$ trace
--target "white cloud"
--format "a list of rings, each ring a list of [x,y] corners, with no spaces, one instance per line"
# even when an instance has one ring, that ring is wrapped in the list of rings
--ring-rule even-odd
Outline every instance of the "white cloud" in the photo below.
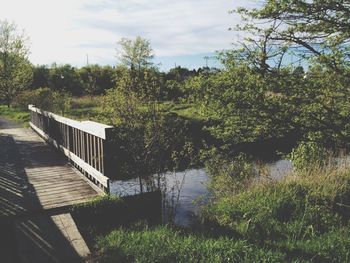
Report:
[[[0,0],[0,19],[7,19],[15,22],[20,28],[24,28],[31,41],[31,53],[30,58],[33,63],[48,64],[54,62],[81,65],[85,63],[88,53],[90,62],[103,64],[116,62],[115,51],[117,41],[123,37],[133,38],[137,35],[150,39],[157,56],[179,56],[210,52],[230,47],[234,39],[233,33],[228,31],[229,27],[233,26],[239,22],[238,17],[227,12],[241,5],[247,5],[248,1],[240,0],[236,1],[224,0],[179,0],[175,1],[159,0],[64,0],[57,1],[45,0]]]

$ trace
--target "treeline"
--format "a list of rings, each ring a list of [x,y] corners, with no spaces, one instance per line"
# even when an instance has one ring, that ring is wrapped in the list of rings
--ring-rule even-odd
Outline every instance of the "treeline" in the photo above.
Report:
[[[28,90],[34,90],[40,88],[48,88],[53,91],[67,93],[73,96],[80,96],[87,95],[92,96],[105,94],[107,90],[115,88],[118,82],[130,69],[122,65],[114,66],[88,65],[80,68],[72,66],[68,64],[62,65],[52,64],[50,67],[45,65],[32,66],[33,75],[32,80],[28,86]],[[191,77],[198,76],[204,72],[208,72],[212,70],[208,68],[200,68],[197,70],[190,70],[183,67],[179,66],[169,70],[168,72],[162,72],[155,68],[149,68],[148,70],[157,80],[160,86],[159,91],[159,100],[178,100],[186,95],[184,85],[185,81]]]

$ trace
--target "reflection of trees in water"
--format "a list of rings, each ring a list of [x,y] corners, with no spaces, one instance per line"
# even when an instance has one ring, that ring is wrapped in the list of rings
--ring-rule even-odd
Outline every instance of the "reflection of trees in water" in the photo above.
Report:
[[[163,221],[170,224],[174,224],[176,218],[177,210],[180,204],[180,197],[181,191],[184,185],[186,176],[186,172],[178,173],[174,172],[173,174],[163,174],[161,182],[162,200]],[[170,176],[172,176],[172,181],[169,180]]]
[[[160,190],[162,194],[162,211],[163,222],[174,224],[178,208],[180,204],[180,197],[181,191],[185,183],[186,172],[181,172],[179,173],[175,172],[169,173],[160,173],[156,175],[149,176],[143,177],[139,177],[139,181],[140,193],[150,192]]]
[[[173,172],[159,173],[154,175],[144,176],[140,176],[136,178],[125,181],[120,181],[116,180],[111,182],[111,193],[121,196],[127,196],[141,194],[158,191],[161,191],[162,203],[162,222],[165,223],[174,224],[181,202],[180,198],[181,192],[184,188],[187,171],[182,172]]]

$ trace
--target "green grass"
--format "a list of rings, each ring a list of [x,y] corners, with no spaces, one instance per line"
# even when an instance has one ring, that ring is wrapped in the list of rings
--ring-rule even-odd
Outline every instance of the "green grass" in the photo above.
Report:
[[[290,261],[305,262],[350,262],[349,246],[350,242],[350,172],[345,168],[328,167],[320,169],[316,167],[302,173],[296,173],[289,176],[284,180],[277,182],[261,182],[244,188],[236,195],[220,195],[205,209],[205,217],[207,221],[215,223],[230,230],[242,239],[252,243],[272,247],[287,254]]]
[[[86,119],[98,121],[99,119],[99,115],[101,111],[101,108],[99,107],[88,107],[86,108],[72,108],[67,110],[64,115],[69,118],[79,120],[88,120]]]
[[[98,262],[147,262],[151,263],[156,262],[206,262],[210,263],[221,262],[282,262],[284,257],[283,253],[271,251],[267,249],[257,247],[241,240],[236,240],[226,237],[212,238],[194,234],[184,233],[166,226],[147,229],[148,228],[135,229],[125,229],[121,228],[113,231],[106,236],[99,239],[97,243],[97,248],[101,255]]]
[[[101,110],[102,112],[101,101],[102,97],[97,96],[93,97],[87,96],[83,96],[85,97],[76,97],[72,98],[70,106],[70,108],[66,110],[65,114],[64,115],[69,118],[79,120],[85,120],[89,119],[90,120],[99,121],[99,117]]]
[[[197,121],[205,121],[205,119],[194,105],[185,103],[178,103],[170,101],[165,101],[167,102],[160,102],[159,105],[161,111],[166,114],[167,113],[172,113],[176,114],[181,117],[188,119],[191,119]]]
[[[156,192],[154,193],[150,193],[139,196],[121,198],[110,195],[106,195],[95,199],[89,202],[72,206],[71,213],[80,231],[89,245],[94,246],[97,236],[107,234],[114,229],[122,226],[126,226],[138,221],[144,221],[150,224],[154,224],[159,223],[161,216],[160,192]]]
[[[202,225],[186,230],[176,229],[169,226],[162,226],[153,228],[142,225],[119,227],[100,236],[94,241],[94,246],[98,256],[99,262],[350,262],[350,173],[346,167],[321,167],[310,165],[312,169],[296,172],[288,176],[283,180],[276,182],[262,180],[248,185],[239,191],[234,190],[235,194],[214,194],[214,198],[204,210],[203,221]]]
[[[101,101],[102,97],[98,96],[94,96],[92,97],[88,96],[85,96],[81,97],[73,97],[71,101],[71,108],[73,109],[77,109],[92,108],[101,106]]]
[[[107,231],[113,226],[115,222],[119,222],[118,217],[118,213],[125,212],[126,208],[125,202],[121,199],[117,197],[108,195],[103,195],[105,196],[98,197],[88,202],[83,203],[74,205],[71,210],[71,214],[77,223],[80,230],[86,239],[88,243],[94,243],[94,237],[99,234]]]
[[[80,120],[87,119],[91,119],[99,122],[100,115],[103,111],[102,104],[102,97],[98,96],[94,97],[85,96],[83,97],[78,97],[72,98],[71,104],[71,108],[65,112],[65,116],[71,118]],[[181,103],[177,103],[169,101],[164,102],[159,102],[159,108],[162,113],[167,114],[172,113],[184,118],[193,120],[198,121],[202,121],[204,120],[198,111],[193,105],[189,104]]]
[[[0,105],[0,116],[13,121],[22,126],[27,127],[28,127],[29,123],[30,117],[29,111],[24,111],[17,109],[9,107],[11,108],[8,108],[8,107],[4,105]]]

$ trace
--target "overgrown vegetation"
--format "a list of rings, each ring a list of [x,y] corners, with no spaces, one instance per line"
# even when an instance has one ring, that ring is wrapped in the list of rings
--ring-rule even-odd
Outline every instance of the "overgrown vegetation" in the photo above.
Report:
[[[14,62],[22,61],[23,72],[12,71],[0,85],[7,93],[0,98],[7,104],[24,110],[29,103],[77,118],[89,117],[115,126],[113,145],[115,167],[125,178],[185,168],[204,161],[211,176],[210,188],[211,200],[203,209],[203,221],[199,229],[178,230],[169,226],[153,228],[143,224],[131,228],[129,223],[139,216],[123,202],[108,197],[76,208],[73,213],[96,250],[99,260],[107,262],[118,260],[128,262],[260,262],[350,262],[350,232],[350,167],[339,166],[336,152],[349,152],[350,142],[349,20],[350,8],[346,1],[326,0],[269,0],[252,9],[239,8],[236,12],[244,16],[243,24],[235,28],[246,36],[240,47],[218,53],[218,58],[222,64],[222,69],[201,68],[196,71],[175,67],[165,74],[152,64],[153,51],[148,40],[138,37],[134,40],[122,39],[120,57],[122,64],[114,68],[92,65],[78,69],[69,65],[33,66],[33,82],[29,85],[27,78],[30,74],[25,53],[0,50],[0,74],[7,67],[4,63],[10,52]],[[294,162],[294,172],[279,181],[259,176],[251,162],[256,151],[256,145],[264,156],[269,150],[280,156],[286,156]],[[15,109],[0,106],[0,114],[14,119],[26,121],[29,115]],[[9,23],[0,23],[2,34],[15,29]],[[86,97],[73,100],[69,110],[67,104],[68,94]],[[299,65],[290,64],[290,56],[298,58]],[[121,213],[133,216],[126,220],[118,218]],[[280,147],[279,143],[286,141],[289,147]],[[103,227],[90,229],[96,223]],[[96,241],[97,234],[103,235]],[[292,151],[288,148],[297,145]]]
[[[29,119],[30,121],[30,116],[29,112],[13,108],[10,108],[4,105],[0,105],[0,116],[11,120],[25,127],[28,127]]]
[[[231,162],[230,166],[225,165],[224,171],[212,169],[216,171],[210,187],[213,198],[204,210],[204,218],[212,224],[225,228],[238,238],[263,247],[267,246],[285,254],[285,261],[338,262],[349,262],[350,256],[347,248],[350,243],[349,235],[350,213],[350,175],[349,166],[343,166],[335,163],[331,158],[321,159],[322,157],[312,160],[313,153],[307,156],[310,149],[302,145],[293,153],[304,151],[305,155],[304,163],[299,160],[303,157],[299,156],[297,164],[298,169],[280,181],[272,181],[267,178],[258,178],[254,181],[248,181],[241,175],[247,173],[245,162],[239,159]],[[242,182],[242,186],[238,189],[232,181]],[[241,163],[240,168],[235,164]]]
[[[32,104],[39,108],[48,111],[61,113],[59,114],[63,115],[70,107],[70,97],[66,94],[53,91],[48,88],[41,88],[29,91],[25,91],[16,96],[12,102],[13,107],[24,111],[28,109],[28,104]]]
[[[252,172],[250,166],[240,157],[216,172],[211,183],[212,200],[204,207],[203,222],[201,227],[197,226],[192,229],[177,229],[167,226],[153,228],[143,224],[119,228],[95,240],[98,259],[104,262],[114,262],[119,260],[125,262],[190,262],[194,260],[200,262],[349,262],[350,256],[348,249],[350,242],[349,234],[350,212],[350,176],[349,167],[335,166],[333,162],[320,167],[318,163],[308,164],[309,169],[297,170],[282,180],[272,182],[264,178],[253,181],[246,181],[247,177],[242,175]],[[241,187],[237,189],[237,182],[241,182]]]
[[[98,241],[97,246],[102,254],[99,258],[100,262],[182,262],[219,262],[279,262],[283,261],[283,254],[259,248],[244,241],[225,237],[213,238],[202,235],[191,234],[173,229],[166,227],[148,228],[143,227],[127,229],[123,228],[113,231],[106,236]]]

